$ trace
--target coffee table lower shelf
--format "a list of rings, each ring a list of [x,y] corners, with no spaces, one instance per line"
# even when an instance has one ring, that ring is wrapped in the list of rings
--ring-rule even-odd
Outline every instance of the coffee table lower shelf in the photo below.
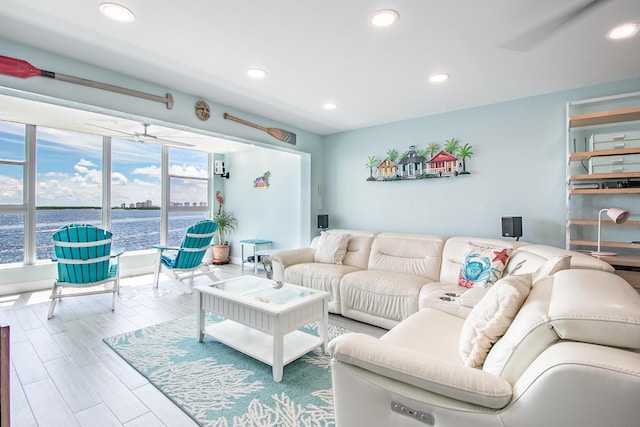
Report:
[[[274,380],[278,382],[282,379],[283,367],[293,361],[317,347],[322,346],[324,351],[324,340],[320,337],[296,330],[284,335],[282,346],[282,357],[275,356],[274,364],[274,341],[276,337],[228,319],[205,326],[204,333],[214,339],[224,344],[273,367]]]

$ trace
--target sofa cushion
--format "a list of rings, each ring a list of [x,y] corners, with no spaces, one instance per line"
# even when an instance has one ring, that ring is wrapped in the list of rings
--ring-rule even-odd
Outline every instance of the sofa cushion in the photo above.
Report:
[[[462,318],[434,309],[426,309],[413,314],[383,335],[380,340],[401,346],[405,349],[421,354],[428,354],[429,358],[436,359],[457,364],[462,364],[458,346],[458,337],[464,322]]]
[[[345,274],[351,273],[360,270],[352,266],[345,265],[314,263],[302,263],[289,266],[284,273],[284,281],[290,283],[310,288],[329,292],[330,296],[328,306],[330,312],[337,313],[341,313],[340,300],[340,284],[341,280]]]
[[[324,233],[320,236],[314,257],[314,261],[318,263],[335,264],[341,264],[346,254],[348,242],[351,234],[342,234]]]
[[[482,246],[471,242],[467,247],[464,264],[461,266],[457,285],[469,288],[474,287],[488,287],[492,285],[501,278],[511,252],[510,248]]]
[[[342,315],[388,329],[393,327],[402,320],[418,310],[419,292],[423,285],[429,282],[428,278],[422,276],[378,270],[363,270],[347,274],[342,279],[340,286],[340,294]]]
[[[440,237],[420,234],[386,233],[380,233],[374,238],[367,269],[409,274],[427,278],[434,282],[439,277],[439,273],[444,239]]]
[[[402,338],[396,344],[393,340],[378,339],[364,334],[356,333],[343,334],[330,342],[328,348],[332,356],[332,361],[341,362],[335,365],[334,376],[341,363],[355,366],[365,370],[355,375],[373,379],[370,374],[379,375],[380,381],[369,382],[367,389],[372,390],[377,399],[365,401],[369,407],[361,406],[365,411],[388,403],[392,395],[403,401],[413,399],[424,402],[426,396],[429,407],[439,409],[445,405],[474,410],[476,405],[497,409],[502,408],[510,402],[513,393],[511,385],[501,378],[476,369],[471,369],[462,365],[455,354],[450,355],[453,359],[433,356],[441,347],[439,338],[447,334],[436,330],[433,340],[415,339],[415,334],[423,333],[420,325],[439,324],[441,319],[419,318],[413,335]],[[384,415],[376,425],[394,426],[401,424],[397,418],[388,418]],[[407,345],[420,341],[427,344],[425,350],[412,351]],[[352,422],[344,425],[371,426],[371,422],[358,422],[362,415],[355,415]],[[443,425],[468,425],[464,423],[447,423],[447,416],[439,418]],[[380,385],[384,391],[387,385],[392,392],[380,394]],[[338,386],[340,390],[345,390],[345,395],[340,397],[338,401],[343,401],[348,392],[343,387]],[[415,315],[422,317],[431,313],[424,311]],[[473,409],[463,402],[473,403]],[[409,389],[401,383],[413,386]],[[437,403],[429,405],[433,400]],[[348,410],[354,409],[349,405]]]
[[[521,307],[530,291],[532,278],[530,274],[509,276],[501,279],[496,282],[473,308],[464,323],[459,337],[460,355],[465,365],[476,368],[481,367],[490,348],[507,330],[516,314]]]
[[[373,240],[376,233],[371,231],[344,229],[332,229],[324,232],[323,234],[348,234],[351,236],[348,242],[347,251],[341,264],[352,266],[361,269],[366,269],[368,265]],[[321,236],[316,236],[311,243],[311,248],[316,249]]]

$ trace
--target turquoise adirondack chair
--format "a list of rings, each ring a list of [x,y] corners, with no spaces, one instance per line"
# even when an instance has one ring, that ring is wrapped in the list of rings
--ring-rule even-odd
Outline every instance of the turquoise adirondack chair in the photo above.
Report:
[[[171,247],[156,245],[152,246],[158,250],[158,256],[155,262],[154,288],[158,287],[159,276],[161,271],[174,283],[187,292],[191,294],[192,288],[183,280],[205,275],[209,276],[212,280],[218,280],[206,263],[203,263],[203,258],[207,250],[211,246],[211,241],[217,230],[217,224],[211,220],[203,220],[190,227],[187,231],[186,235],[180,247]],[[171,254],[165,254],[165,252],[171,252]]]
[[[52,317],[57,301],[66,297],[107,293],[112,293],[112,312],[115,308],[116,293],[119,293],[119,283],[118,258],[122,251],[112,254],[111,250],[112,232],[91,225],[81,224],[69,224],[59,229],[52,237],[54,249],[53,260],[57,262],[57,278],[54,282],[48,316],[49,320]],[[66,293],[64,288],[74,288]]]

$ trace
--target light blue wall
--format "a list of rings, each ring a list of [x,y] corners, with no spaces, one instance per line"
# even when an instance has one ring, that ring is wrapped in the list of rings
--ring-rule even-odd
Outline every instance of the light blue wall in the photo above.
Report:
[[[399,122],[332,135],[325,138],[323,208],[329,215],[331,228],[350,228],[383,231],[416,232],[448,236],[457,235],[501,237],[501,216],[523,216],[523,240],[565,247],[565,105],[569,101],[640,90],[640,77],[627,81],[540,96]],[[423,150],[432,142],[438,142],[442,148],[444,141],[452,137],[473,146],[474,156],[466,162],[471,175],[428,180],[389,182],[366,182],[369,172],[365,165],[368,156],[373,155],[383,161],[388,149],[395,148],[401,153],[411,145]]]
[[[301,239],[304,229],[308,235],[309,221],[301,221],[303,208],[308,207],[308,202],[302,203],[308,196],[308,190],[301,187],[303,158],[298,154],[257,148],[251,151],[226,155],[226,164],[231,176],[225,183],[225,209],[232,209],[238,221],[239,226],[237,231],[233,233],[233,242],[248,239],[264,239],[273,241],[273,248],[282,249],[295,248],[309,244],[308,238]],[[269,188],[257,189],[253,187],[254,180],[263,175],[266,171],[270,171]],[[240,259],[241,253],[240,244],[233,244],[231,250],[231,256]]]

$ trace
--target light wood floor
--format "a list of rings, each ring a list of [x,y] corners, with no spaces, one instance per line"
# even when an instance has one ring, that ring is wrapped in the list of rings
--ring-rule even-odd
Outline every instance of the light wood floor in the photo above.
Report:
[[[110,310],[111,296],[107,294],[66,299],[57,305],[54,318],[47,320],[50,290],[0,297],[0,304],[10,324],[11,352],[11,423],[12,427],[47,426],[64,427],[81,426],[100,427],[104,426],[151,427],[157,426],[178,427],[198,426],[191,419],[102,342],[103,338],[153,325],[196,312],[194,294],[185,294],[162,276],[158,291],[152,289],[152,275],[121,279],[121,295],[117,298],[115,313]],[[330,314],[330,323],[379,337],[385,330]],[[254,274],[235,265],[220,266],[216,274],[220,280],[243,274]]]

